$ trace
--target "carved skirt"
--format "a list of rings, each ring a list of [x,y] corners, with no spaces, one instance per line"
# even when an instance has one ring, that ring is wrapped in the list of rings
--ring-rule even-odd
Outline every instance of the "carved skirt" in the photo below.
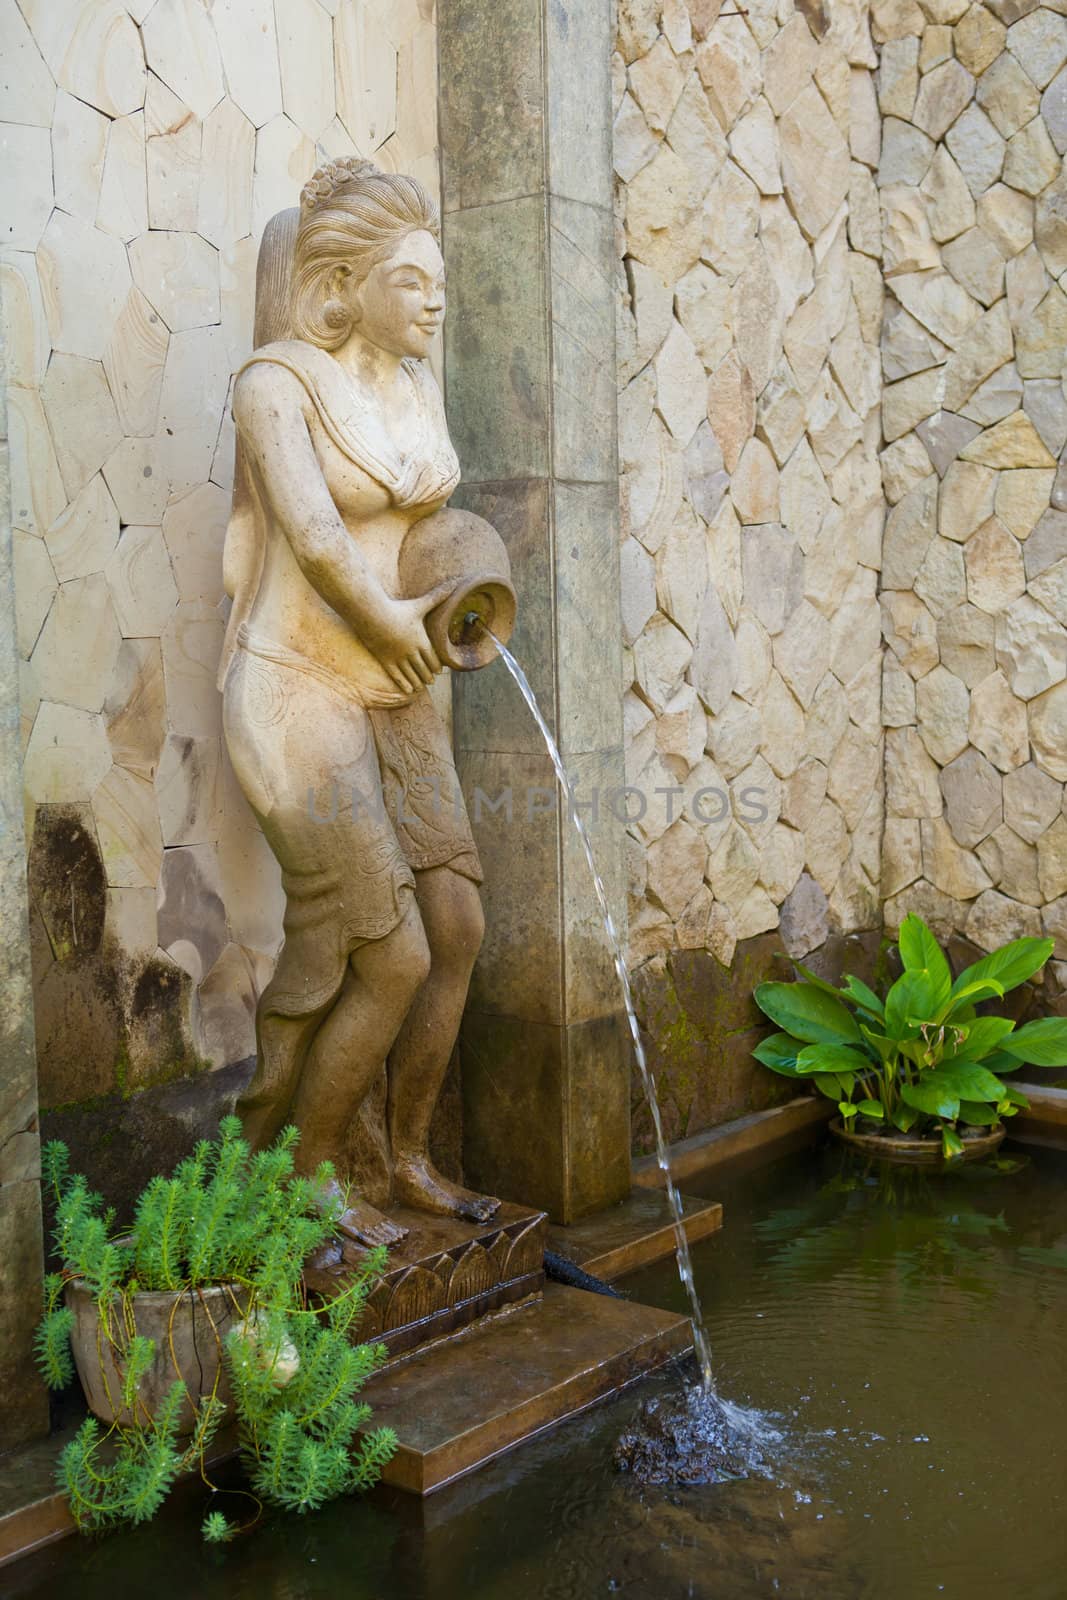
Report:
[[[396,707],[364,707],[349,683],[318,664],[243,631],[224,683],[224,730],[235,773],[280,864],[286,897],[285,941],[275,974],[259,1005],[259,1068],[244,1105],[288,1097],[310,1035],[339,993],[350,954],[362,944],[388,934],[405,915],[418,871],[445,865],[478,884],[483,877],[445,728],[427,691]],[[271,1019],[301,1023],[297,1030],[271,1025]]]

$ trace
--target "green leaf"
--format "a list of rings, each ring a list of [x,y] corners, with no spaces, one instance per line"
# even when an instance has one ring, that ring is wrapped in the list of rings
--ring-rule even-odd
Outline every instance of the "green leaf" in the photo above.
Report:
[[[952,986],[951,972],[946,958],[936,938],[918,915],[910,912],[902,921],[898,935],[898,947],[906,972],[926,972],[938,989],[943,987],[947,998]]]
[[[803,1047],[797,1059],[798,1074],[810,1074],[827,1072],[855,1074],[869,1069],[870,1063],[867,1057],[858,1051],[842,1045],[830,1044],[814,1044]]]
[[[963,1155],[964,1147],[962,1141],[955,1129],[947,1125],[942,1126],[942,1148],[944,1159],[948,1161],[956,1160]]]
[[[1055,942],[1051,939],[1022,938],[1010,942],[967,968],[957,978],[952,990],[953,998],[959,998],[967,985],[992,979],[1001,985],[1001,993],[1006,993],[1031,977],[1051,957]]]
[[[884,1106],[880,1100],[872,1098],[866,1098],[855,1103],[858,1114],[877,1120],[884,1120],[885,1115]]]
[[[975,1003],[994,997],[1001,997],[1004,992],[1003,986],[990,978],[981,982],[971,983],[951,995],[941,1014],[936,1020],[941,1021],[961,1018],[973,1012]]]
[[[953,1119],[959,1114],[959,1096],[947,1085],[937,1081],[939,1074],[930,1072],[917,1084],[901,1086],[901,1096],[905,1103],[925,1114]]]
[[[1033,1066],[1067,1066],[1067,1018],[1046,1017],[1026,1024],[1004,1039],[1001,1045],[1002,1050],[1019,1061]]]
[[[891,1120],[894,1126],[904,1133],[909,1132],[919,1119],[920,1113],[914,1108],[905,1104],[898,1104],[891,1116]]]
[[[814,1074],[807,1080],[814,1083],[819,1092],[835,1102],[841,1099],[850,1097],[854,1087],[856,1075],[848,1071],[838,1073]]]
[[[847,1123],[857,1115],[857,1107],[852,1103],[845,1101],[840,1101],[837,1108]]]
[[[983,1065],[976,1062],[954,1060],[942,1063],[935,1071],[923,1075],[919,1082],[926,1084],[936,1081],[963,1099],[996,1103],[1005,1093],[1005,1085]]]
[[[836,999],[839,995],[839,991],[831,982],[822,978],[800,962],[793,960],[793,966],[809,984]]]
[[[854,1018],[841,1001],[808,983],[787,983],[770,981],[761,983],[754,992],[756,1003],[780,1028],[808,1043],[840,1044],[859,1041],[861,1036]]]
[[[796,1077],[800,1075],[797,1070],[797,1056],[803,1047],[802,1042],[783,1032],[776,1032],[760,1042],[753,1051],[754,1057],[770,1069],[785,1076]]]
[[[1030,1103],[1025,1093],[1012,1085],[1006,1085],[1004,1089],[1004,1099],[1016,1108],[1029,1109]]]
[[[864,983],[852,975],[846,975],[842,992],[847,999],[879,1021],[884,1019],[884,1004],[874,992]]]
[[[960,1105],[959,1117],[962,1122],[977,1126],[992,1126],[998,1121],[998,1112],[996,1106],[981,1102],[961,1100]]]
[[[982,1063],[987,1069],[1002,1077],[1006,1074],[1018,1071],[1023,1064],[1001,1048],[991,1052],[984,1057]]]
[[[861,1024],[861,1032],[864,1038],[876,1053],[883,1063],[887,1063],[896,1051],[897,1047],[896,1042],[882,1034],[876,1032]]]
[[[952,1061],[972,1061],[983,1060],[1015,1027],[1012,1019],[1000,1017],[982,1017],[967,1025],[967,1037],[951,1056]]]
[[[891,987],[886,997],[885,1022],[887,1034],[898,1040],[916,1037],[922,1023],[932,1020],[948,998],[950,980],[946,975],[939,976],[924,969],[904,972]]]

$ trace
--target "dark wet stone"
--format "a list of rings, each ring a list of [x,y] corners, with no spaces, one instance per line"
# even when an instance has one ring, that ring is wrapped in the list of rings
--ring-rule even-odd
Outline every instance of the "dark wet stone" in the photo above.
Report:
[[[650,1398],[643,1404],[631,1429],[619,1437],[613,1462],[618,1471],[631,1473],[641,1484],[659,1486],[671,1484],[709,1484],[730,1481],[746,1476],[752,1464],[742,1439],[738,1435],[716,1395],[694,1387],[674,1396]]]

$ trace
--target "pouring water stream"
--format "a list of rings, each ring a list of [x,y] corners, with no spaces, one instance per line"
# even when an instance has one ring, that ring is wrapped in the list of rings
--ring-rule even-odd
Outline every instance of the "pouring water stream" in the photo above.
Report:
[[[709,1339],[696,1286],[680,1197],[673,1180],[655,1083],[643,1044],[624,955],[585,823],[573,805],[569,809],[581,842],[612,951],[615,970],[621,987],[636,1060],[653,1125],[657,1163],[663,1175],[666,1194],[673,1221],[678,1271],[689,1301],[694,1346],[704,1394],[715,1394]],[[563,759],[524,672],[503,643],[492,634],[502,658],[542,734],[563,794],[569,797],[573,793]]]

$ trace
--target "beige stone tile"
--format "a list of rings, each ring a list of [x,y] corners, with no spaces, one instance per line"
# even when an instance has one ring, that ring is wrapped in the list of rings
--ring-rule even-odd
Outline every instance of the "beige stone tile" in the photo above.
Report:
[[[252,230],[257,242],[271,217],[295,203],[302,185],[316,166],[315,145],[285,115],[278,115],[257,132],[253,190],[253,213]]]
[[[104,353],[103,364],[123,432],[128,436],[149,437],[155,433],[158,423],[160,399],[169,340],[168,329],[162,318],[138,289],[132,288],[115,326],[111,339]]]
[[[63,582],[102,571],[118,543],[119,531],[118,513],[101,474],[97,473],[92,477],[46,534],[45,541],[57,578]]]
[[[52,141],[55,205],[90,224],[96,221],[104,161],[110,124],[107,117],[69,94],[60,91],[57,97],[51,135]]]
[[[202,121],[154,73],[150,73],[145,107],[146,167],[149,225],[151,229],[195,232],[197,228],[202,136]]]
[[[224,412],[211,468],[210,481],[232,495],[235,471],[235,432],[230,401],[228,399]],[[452,699],[449,695],[449,706]]]
[[[258,994],[267,974],[257,972],[251,955],[236,944],[230,943],[224,949],[211,969],[199,982],[193,1016],[193,1022],[198,1052],[214,1069],[244,1060],[256,1052],[255,1013]]]
[[[180,603],[163,634],[163,655],[169,729],[172,733],[203,737],[219,736],[221,730],[221,699],[216,686],[217,667],[222,644],[223,624],[214,607],[194,602]]]
[[[248,119],[232,100],[227,98],[220,102],[203,124],[203,140],[195,228],[224,254],[233,239],[240,239],[251,231],[252,207],[252,186],[255,146],[255,131]]]
[[[105,932],[113,938],[121,951],[131,958],[142,959],[155,954],[158,945],[156,891],[153,886],[142,888],[108,888],[107,893],[107,907],[105,917]]]
[[[130,262],[135,282],[172,333],[218,323],[220,316],[218,251],[193,231],[151,231],[134,240],[129,247]]]
[[[223,247],[220,252],[221,317],[230,369],[234,373],[252,353],[254,336],[254,312],[256,269],[258,249],[256,239],[246,236]]]
[[[114,763],[150,782],[154,779],[166,735],[165,716],[165,692],[161,646],[157,639],[123,640],[110,691],[103,707],[108,742]]]
[[[72,500],[96,473],[121,440],[122,432],[102,363],[57,352],[51,357],[41,396],[67,494]]]
[[[0,81],[4,86],[4,119],[14,123],[50,128],[55,95],[54,80],[15,0],[0,0]]]
[[[101,359],[130,288],[130,272],[126,251],[120,239],[56,210],[45,229],[36,255],[42,292],[54,349],[95,360]]]
[[[390,137],[396,126],[397,49],[377,17],[356,0],[341,0],[334,20],[337,112],[361,152],[371,154]]]
[[[218,440],[223,408],[227,398],[231,368],[224,329],[219,325],[175,334],[170,341],[160,406],[160,433],[166,442],[165,469],[170,495],[179,494],[208,479]]]
[[[205,118],[225,93],[222,65],[211,14],[199,0],[157,0],[141,29],[147,64],[179,98],[201,119]]]
[[[219,778],[221,744],[219,738],[198,738],[171,734],[164,743],[155,777],[155,784],[163,841],[166,847],[217,842],[220,827]]]
[[[123,636],[130,638],[157,637],[164,631],[177,605],[177,592],[161,528],[126,526],[105,570],[108,583]]]
[[[121,0],[23,0],[22,9],[43,55],[61,88],[111,117],[126,115],[143,105],[145,88],[144,58],[138,30]]]
[[[117,506],[122,523],[147,525],[160,522],[171,492],[169,477],[173,441],[165,436],[152,438],[126,437],[103,466],[103,475]]]
[[[35,256],[30,252],[6,251],[0,253],[0,309],[3,321],[6,379],[9,384],[35,389],[43,381],[51,347]]]
[[[401,144],[416,159],[435,153],[437,141],[437,31],[431,22],[421,22],[405,41],[399,45],[397,80],[398,86],[396,135]]]
[[[5,195],[5,243],[10,249],[32,251],[38,247],[53,207],[53,176],[51,140],[47,128],[0,123],[0,156],[6,176]]]
[[[96,221],[99,228],[128,242],[147,230],[148,224],[144,112],[137,112],[111,122]]]
[[[68,502],[53,443],[39,394],[33,389],[11,387],[7,396],[11,481],[11,513],[13,526],[42,537],[63,511]]]
[[[13,535],[13,556],[17,639],[20,656],[28,659],[32,653],[59,586],[44,540],[16,529]]]
[[[256,128],[260,127],[282,112],[282,99],[275,14],[273,0],[215,0],[211,16],[224,67],[229,96]]]
[[[29,799],[40,804],[88,800],[112,764],[102,716],[64,705],[41,701],[24,760],[24,782]]]
[[[230,495],[210,481],[193,489],[171,502],[164,516],[162,529],[177,587],[178,597],[183,601],[203,601],[214,605],[222,596],[222,549],[230,507]]]
[[[21,754],[25,755],[41,700],[36,681],[36,675],[30,661],[20,659],[18,663],[20,730]]]
[[[335,108],[333,24],[316,0],[275,0],[283,108],[287,116],[311,139],[316,140],[333,119]]]
[[[110,887],[154,889],[158,881],[163,852],[154,788],[149,782],[120,767],[114,766],[93,793],[92,802],[103,864]]]
[[[95,713],[101,711],[113,677],[122,640],[104,575],[97,573],[61,585],[33,651],[32,659],[41,698]]]

